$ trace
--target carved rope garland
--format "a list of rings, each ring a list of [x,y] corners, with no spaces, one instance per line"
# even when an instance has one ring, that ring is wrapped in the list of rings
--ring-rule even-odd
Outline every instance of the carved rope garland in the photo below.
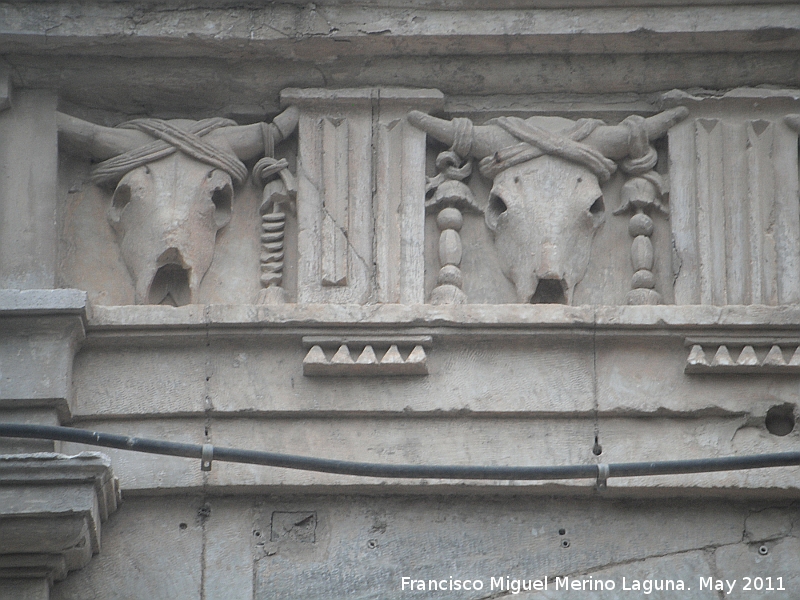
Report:
[[[232,120],[221,118],[214,118],[197,121],[184,130],[166,121],[158,119],[147,118],[134,120],[121,124],[119,128],[139,130],[159,139],[150,143],[102,162],[95,166],[91,175],[91,181],[98,185],[115,185],[126,174],[136,168],[150,163],[172,154],[178,150],[202,162],[220,169],[229,174],[235,183],[241,184],[247,177],[247,168],[236,155],[206,142],[201,138],[214,130],[223,127],[237,125]]]

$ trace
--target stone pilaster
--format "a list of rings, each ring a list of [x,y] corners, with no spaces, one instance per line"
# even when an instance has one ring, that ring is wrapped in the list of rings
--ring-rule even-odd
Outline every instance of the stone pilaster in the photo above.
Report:
[[[412,109],[428,111],[443,105],[443,95],[437,90],[416,90],[385,88],[335,89],[286,89],[281,94],[282,104],[300,107],[297,205],[299,234],[298,301],[314,303],[357,303],[382,302],[411,304],[424,302],[424,194],[425,134],[407,122],[406,114]]]
[[[85,334],[84,325],[86,306],[86,293],[78,290],[0,290],[0,419],[7,422],[58,424],[69,418],[72,395],[72,368],[74,355]],[[57,443],[32,440],[0,440],[0,453],[58,451]]]
[[[57,182],[58,148],[56,118],[56,96],[52,92],[37,90],[11,91],[7,75],[0,74],[0,179],[3,183],[0,187],[0,288],[29,289],[46,289],[56,287],[58,229],[57,222]]]

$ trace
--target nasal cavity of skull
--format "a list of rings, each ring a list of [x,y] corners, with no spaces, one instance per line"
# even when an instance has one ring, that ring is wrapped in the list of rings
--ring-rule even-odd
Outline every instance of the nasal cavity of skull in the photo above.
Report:
[[[539,279],[535,292],[529,301],[533,304],[567,304],[566,289],[566,282],[562,279],[548,279]]]
[[[221,187],[217,187],[212,194],[211,200],[215,207],[215,222],[218,228],[222,228],[230,221],[232,209],[232,196],[233,194],[231,186],[227,184]]]
[[[500,218],[507,210],[507,206],[501,197],[495,194],[491,194],[488,205],[485,212],[485,220],[490,229],[494,230],[496,229]]]
[[[189,270],[184,267],[179,253],[176,249],[172,248],[166,251],[159,257],[158,261],[161,265],[153,278],[148,295],[148,303],[169,306],[182,306],[191,303],[191,294],[189,284]]]

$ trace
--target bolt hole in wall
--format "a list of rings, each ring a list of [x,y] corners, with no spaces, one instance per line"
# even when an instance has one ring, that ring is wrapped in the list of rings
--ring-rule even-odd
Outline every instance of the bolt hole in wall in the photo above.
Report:
[[[769,552],[769,548],[765,545],[761,545],[758,550],[758,553],[763,556],[766,556]]]
[[[794,414],[794,406],[790,404],[784,404],[771,407],[766,414],[765,425],[769,433],[778,436],[785,436],[791,433],[794,429],[796,422]]]
[[[570,541],[565,538],[560,540],[560,546],[565,549],[570,547]],[[560,528],[557,533],[561,536],[565,536],[567,532],[565,528]]]

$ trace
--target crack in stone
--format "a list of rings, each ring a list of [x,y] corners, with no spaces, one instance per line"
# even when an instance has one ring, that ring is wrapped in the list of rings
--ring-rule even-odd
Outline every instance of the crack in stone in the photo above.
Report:
[[[553,575],[548,577],[548,582],[554,581],[558,577],[567,577],[574,578],[578,576],[583,577],[601,572],[609,569],[642,563],[655,559],[666,558],[684,555],[695,552],[702,552],[707,555],[708,565],[714,579],[721,579],[718,575],[716,568],[715,557],[715,552],[720,548],[731,546],[735,546],[745,542],[737,542],[716,545],[712,544],[706,546],[671,552],[661,553],[649,555],[641,558],[634,558],[617,562],[607,563],[583,570],[574,571],[564,574]],[[481,597],[475,600],[493,600],[497,598],[504,598],[513,594],[510,590],[496,593]],[[539,593],[533,591],[528,593],[533,597],[533,595]],[[723,600],[724,596],[719,597]]]
[[[674,236],[672,236],[671,241],[672,266],[673,284],[673,289],[676,282],[679,277],[683,262],[678,251],[676,243]]]
[[[321,209],[325,215],[329,218],[334,225],[340,232],[346,241],[348,248],[351,249],[356,258],[361,262],[365,269],[370,270],[367,262],[359,253],[350,241],[347,232],[336,220],[330,213],[322,201],[321,205]]]
[[[769,510],[774,510],[787,512],[796,511],[798,507],[797,503],[792,502],[785,505],[769,505],[758,508],[750,508],[744,520],[744,526],[742,538],[742,543],[750,544],[767,541],[773,541],[783,539],[787,537],[795,537],[794,532],[795,525],[800,521],[800,515],[794,518],[787,514],[785,518],[790,519],[791,526],[788,534],[778,534],[766,537],[759,537],[756,539],[751,539],[747,534],[747,523],[750,518]]]

